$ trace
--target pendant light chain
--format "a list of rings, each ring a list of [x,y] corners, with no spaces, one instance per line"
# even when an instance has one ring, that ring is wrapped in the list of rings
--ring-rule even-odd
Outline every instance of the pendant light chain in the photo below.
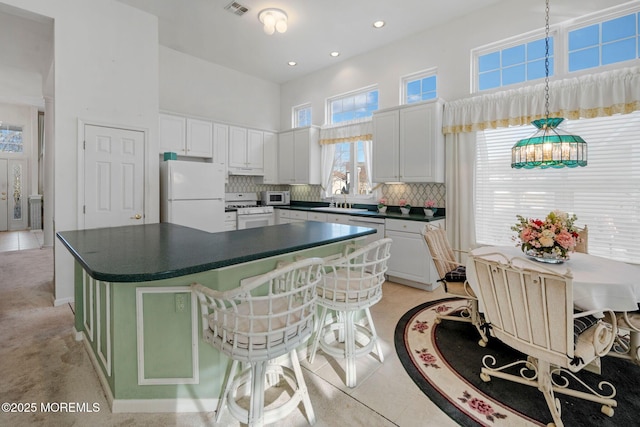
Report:
[[[587,144],[580,136],[568,134],[557,128],[564,119],[560,117],[549,117],[550,93],[549,81],[550,67],[550,9],[549,4],[551,0],[546,0],[545,15],[545,85],[544,92],[545,108],[544,117],[531,122],[537,129],[535,133],[529,137],[519,140],[512,148],[511,168],[519,169],[577,167],[587,166]]]
[[[545,13],[546,17],[545,34],[545,117],[548,121],[549,117],[549,35],[550,31],[549,20],[550,11],[549,6],[549,0],[546,0],[546,4]]]

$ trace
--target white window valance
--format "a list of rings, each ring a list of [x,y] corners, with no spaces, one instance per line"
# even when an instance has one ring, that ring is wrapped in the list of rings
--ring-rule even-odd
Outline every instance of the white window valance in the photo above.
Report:
[[[549,83],[549,113],[551,117],[563,117],[568,119],[589,118],[608,116],[619,113],[626,114],[640,109],[640,66],[621,69],[556,81]],[[444,108],[443,133],[450,134],[480,131],[488,129],[528,124],[532,121],[544,117],[545,111],[545,101],[544,84],[531,86],[463,99],[446,103]]]
[[[329,144],[334,144],[346,142],[352,142],[368,140],[372,140],[372,131],[373,127],[371,118],[368,118],[346,122],[342,122],[338,124],[323,126],[320,130],[320,144],[324,145]]]

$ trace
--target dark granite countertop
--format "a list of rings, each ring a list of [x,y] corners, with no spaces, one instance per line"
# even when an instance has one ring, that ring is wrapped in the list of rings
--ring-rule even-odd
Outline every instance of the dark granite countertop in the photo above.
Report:
[[[168,223],[152,224],[60,232],[56,235],[92,278],[112,282],[140,282],[172,278],[238,264],[356,238],[375,233],[375,229],[363,227],[312,222],[296,223],[217,233],[212,233]]]
[[[402,214],[398,208],[389,206],[386,213],[379,213],[375,207],[372,208],[368,205],[354,205],[355,208],[366,208],[370,210],[359,212],[339,212],[338,210],[331,212],[324,210],[317,210],[312,208],[325,207],[327,204],[317,203],[310,203],[298,202],[287,206],[275,206],[275,208],[280,209],[296,210],[314,212],[343,214],[345,215],[365,217],[372,217],[386,219],[392,219],[428,222],[446,219],[444,209],[439,209],[433,217],[426,217],[423,212],[422,208],[412,208],[409,214]]]

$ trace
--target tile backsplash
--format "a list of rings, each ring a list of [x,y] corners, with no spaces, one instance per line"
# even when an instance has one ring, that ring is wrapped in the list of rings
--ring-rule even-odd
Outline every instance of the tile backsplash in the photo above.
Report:
[[[428,183],[407,183],[405,184],[383,184],[380,190],[383,197],[387,199],[389,205],[398,205],[399,200],[404,198],[407,202],[413,206],[422,206],[425,200],[431,199],[436,201],[436,206],[445,208],[445,202],[446,190],[444,184]],[[225,189],[226,192],[258,192],[269,190],[290,190],[291,194],[291,200],[298,201],[321,201],[321,187],[318,185],[297,185],[293,186],[285,185],[270,185],[261,183],[261,177],[231,175]]]

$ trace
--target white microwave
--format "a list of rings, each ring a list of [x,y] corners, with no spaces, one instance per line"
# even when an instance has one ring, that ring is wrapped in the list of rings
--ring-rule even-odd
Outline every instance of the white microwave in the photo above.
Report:
[[[285,205],[290,205],[290,191],[261,191],[261,204],[266,206]]]

